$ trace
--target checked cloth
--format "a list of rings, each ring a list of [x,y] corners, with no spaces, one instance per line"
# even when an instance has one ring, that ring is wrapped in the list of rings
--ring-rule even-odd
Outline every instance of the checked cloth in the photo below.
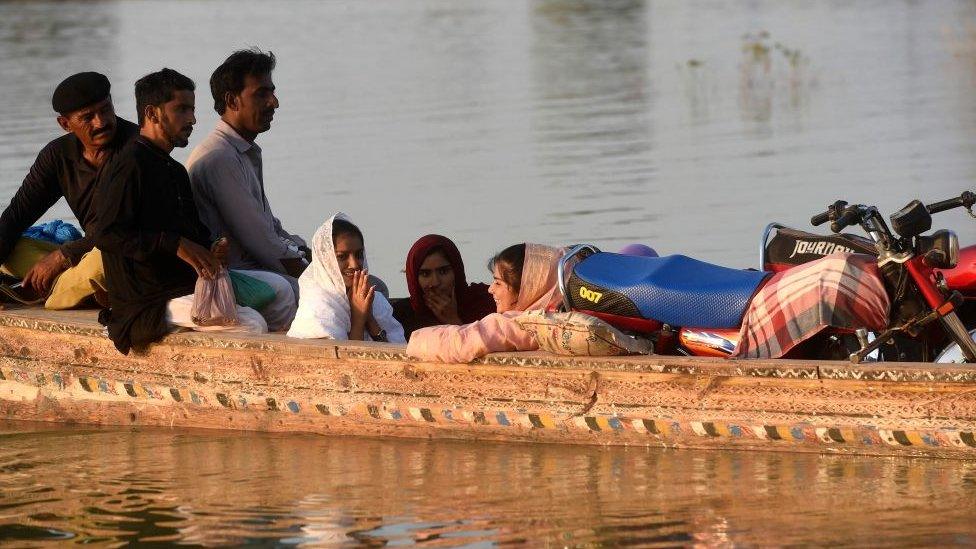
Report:
[[[829,327],[852,330],[863,327],[871,331],[880,331],[887,326],[890,301],[877,266],[877,258],[859,254],[834,253],[818,260],[775,274],[751,301],[744,317],[739,342],[733,354],[737,358],[781,358],[794,347]]]

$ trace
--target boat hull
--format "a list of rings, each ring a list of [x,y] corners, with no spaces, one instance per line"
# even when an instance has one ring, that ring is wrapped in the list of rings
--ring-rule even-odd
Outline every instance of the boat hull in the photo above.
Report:
[[[557,357],[536,353],[497,354],[473,364],[431,364],[408,358],[399,346],[365,343],[341,345],[326,341],[298,342],[282,337],[219,337],[195,333],[173,334],[144,354],[121,356],[90,318],[28,310],[0,312],[0,418],[86,424],[178,427],[363,436],[782,451],[976,458],[976,369],[966,365],[895,364],[859,366],[836,362],[746,361],[676,357]]]

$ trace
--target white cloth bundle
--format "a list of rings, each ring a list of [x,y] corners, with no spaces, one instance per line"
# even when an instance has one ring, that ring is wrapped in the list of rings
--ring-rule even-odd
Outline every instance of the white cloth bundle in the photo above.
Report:
[[[351,310],[343,277],[336,258],[332,234],[333,220],[340,219],[351,222],[345,214],[339,212],[330,218],[315,232],[312,242],[312,256],[310,264],[299,278],[299,304],[296,316],[287,334],[290,337],[307,339],[326,338],[337,340],[347,340],[351,325]],[[384,296],[377,291],[374,295],[372,310],[373,316],[391,343],[405,343],[403,328],[393,316],[393,308]],[[363,269],[369,267],[364,256]]]

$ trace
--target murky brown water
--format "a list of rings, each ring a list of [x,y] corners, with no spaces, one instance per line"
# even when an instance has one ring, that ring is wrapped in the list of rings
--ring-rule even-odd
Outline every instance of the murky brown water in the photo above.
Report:
[[[60,543],[177,541],[190,544],[281,544],[468,546],[523,544],[531,546],[710,546],[799,545],[935,546],[976,544],[972,507],[976,491],[976,463],[950,461],[769,454],[356,439],[192,431],[56,429],[20,424],[0,424],[0,539]]]
[[[754,266],[760,229],[772,219],[805,227],[810,215],[837,198],[874,203],[889,211],[916,197],[934,200],[974,188],[976,173],[976,6],[972,1],[744,2],[611,0],[290,2],[190,1],[175,2],[0,2],[0,203],[8,202],[40,147],[58,134],[48,99],[55,83],[71,72],[95,69],[111,76],[118,112],[133,116],[133,80],[166,64],[197,80],[200,119],[191,148],[214,126],[205,85],[212,69],[233,49],[257,44],[280,57],[275,78],[282,104],[271,131],[261,136],[269,195],[276,212],[290,229],[308,235],[336,209],[347,211],[365,229],[371,265],[397,295],[406,290],[398,270],[413,239],[433,230],[457,239],[474,280],[487,275],[480,267],[491,253],[515,241],[591,242],[610,250],[635,241],[733,266]],[[525,541],[531,545],[764,545],[768,544],[909,545],[974,544],[975,470],[966,462],[388,441],[161,431],[38,429],[5,425],[0,440],[0,538],[59,542],[158,540],[200,543],[498,544]],[[976,240],[973,222],[958,212],[938,217],[968,244]],[[49,216],[71,217],[63,202]]]

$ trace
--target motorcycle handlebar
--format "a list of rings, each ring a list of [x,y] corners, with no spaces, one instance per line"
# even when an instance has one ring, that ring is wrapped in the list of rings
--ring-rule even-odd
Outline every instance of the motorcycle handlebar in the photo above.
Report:
[[[927,211],[931,214],[939,213],[942,212],[959,207],[971,208],[976,202],[976,194],[969,191],[965,191],[958,197],[933,203],[926,206]]]
[[[830,211],[826,211],[819,214],[813,216],[810,221],[812,226],[817,226],[821,225],[829,220]]]
[[[845,209],[841,216],[835,221],[831,223],[830,228],[832,232],[837,233],[841,232],[845,228],[851,225],[859,222],[859,210],[855,207],[850,207],[852,208]]]
[[[811,217],[810,221],[812,226],[818,226],[834,219],[830,227],[833,232],[839,232],[848,226],[860,222],[858,207],[847,207],[847,203],[843,201],[837,201],[825,211]],[[960,196],[926,205],[926,210],[931,214],[943,212],[954,208],[963,207],[971,210],[976,204],[976,193],[969,191],[964,191]]]
[[[811,218],[811,224],[814,226],[818,226],[830,220],[835,219],[841,215],[837,212],[841,212],[846,208],[848,204],[846,201],[839,200],[830,205],[829,205],[826,211],[816,215]]]

